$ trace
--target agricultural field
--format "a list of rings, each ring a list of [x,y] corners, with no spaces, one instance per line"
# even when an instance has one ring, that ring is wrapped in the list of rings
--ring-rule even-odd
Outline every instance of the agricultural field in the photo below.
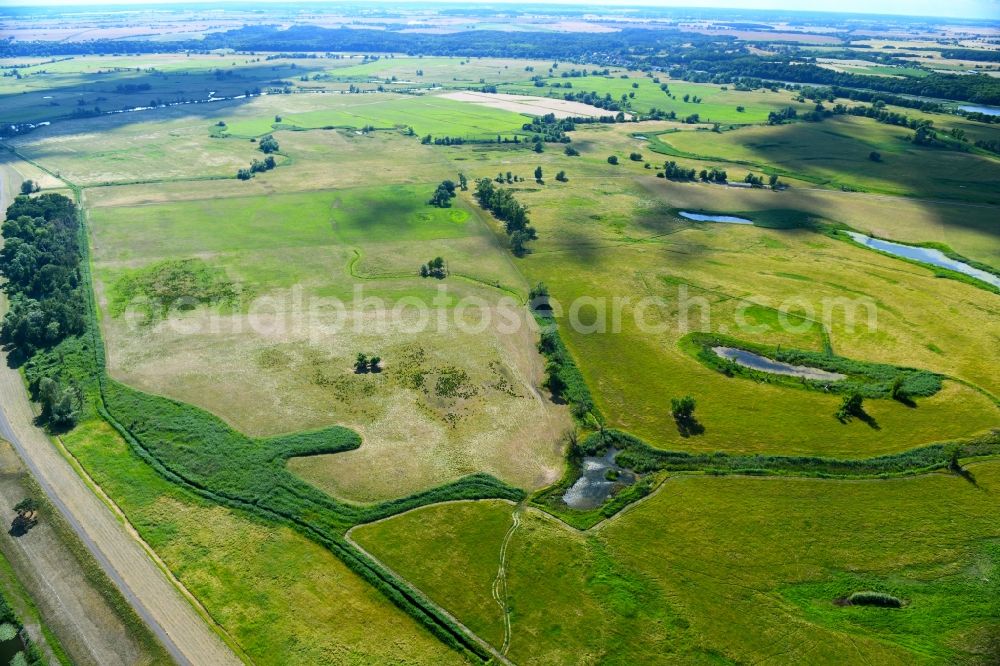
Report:
[[[816,107],[795,84],[755,83],[677,68],[675,24],[644,58],[497,57],[446,50],[455,34],[405,30],[454,29],[464,16],[428,26],[408,15],[364,18],[385,30],[331,29],[342,40],[426,40],[447,55],[401,55],[422,49],[295,49],[310,29],[290,21],[281,53],[253,48],[256,26],[232,49],[0,60],[2,194],[25,190],[12,209],[33,212],[6,225],[2,269],[11,305],[0,334],[39,406],[39,419],[192,596],[236,660],[257,664],[758,662],[991,663],[999,653],[1000,377],[1000,288],[970,273],[865,247],[847,232],[914,246],[991,277],[1000,276],[1000,158],[991,147],[1000,126],[947,111],[951,106],[886,107],[932,125],[926,146],[913,140],[914,129],[847,114],[803,121]],[[722,60],[794,52],[761,36],[840,43],[838,28],[829,37],[705,23],[684,38]],[[591,92],[625,103],[622,116],[563,96]],[[520,50],[535,39],[519,18],[508,21]],[[588,33],[552,25],[558,49]],[[864,73],[912,79],[898,67],[868,65]],[[497,19],[468,22],[489,39]],[[607,40],[640,39],[616,23]],[[774,118],[791,106],[798,118]]]
[[[766,121],[768,113],[791,106],[801,111],[808,110],[808,106],[794,101],[793,96],[784,91],[759,90],[751,92],[741,92],[726,86],[692,83],[664,78],[658,83],[640,73],[617,70],[608,76],[582,76],[562,78],[558,77],[542,78],[543,88],[530,82],[500,86],[500,92],[552,97],[562,99],[566,93],[580,94],[593,92],[602,97],[609,95],[618,102],[624,94],[628,99],[632,110],[645,114],[654,108],[668,113],[672,111],[681,119],[697,113],[702,123],[751,124]],[[660,88],[664,84],[668,86],[669,93]]]
[[[995,521],[1000,468],[993,462],[969,465],[978,487],[960,478],[941,474],[906,480],[849,482],[679,476],[668,479],[652,497],[595,530],[578,534],[532,508],[522,512],[501,561],[499,545],[511,523],[512,505],[482,502],[429,507],[384,522],[355,529],[351,537],[485,636],[503,633],[503,618],[490,594],[499,569],[504,568],[510,618],[510,658],[516,662],[565,664],[648,661],[665,657],[680,661],[745,661],[763,659],[833,663],[847,655],[875,663],[989,661],[997,652],[997,529]],[[840,606],[835,602],[860,590],[880,590],[907,601],[903,610]],[[947,521],[927,520],[927,515],[947,515]]]
[[[777,168],[785,175],[828,187],[935,199],[942,198],[994,204],[1000,201],[1000,192],[997,188],[1000,165],[994,158],[914,145],[905,138],[913,133],[903,128],[875,123],[866,118],[831,118],[821,123],[803,123],[784,129],[768,126],[749,128],[740,131],[696,135],[689,133],[658,135],[664,154],[688,157],[696,156],[715,162],[732,162],[758,169]],[[869,156],[873,151],[882,155],[881,161],[875,162]]]

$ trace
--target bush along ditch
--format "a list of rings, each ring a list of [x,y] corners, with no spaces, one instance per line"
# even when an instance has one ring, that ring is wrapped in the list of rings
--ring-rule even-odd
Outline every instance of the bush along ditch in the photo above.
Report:
[[[578,445],[583,456],[602,455],[612,448],[617,449],[616,464],[640,474],[662,471],[671,472],[703,472],[711,474],[778,475],[852,479],[863,478],[890,478],[950,469],[953,459],[1000,455],[1000,428],[980,436],[958,441],[937,443],[903,452],[862,459],[839,459],[814,456],[789,456],[756,454],[696,453],[658,449],[630,434],[612,429],[591,434]]]
[[[851,359],[821,352],[762,345],[719,334],[709,333],[690,333],[679,340],[681,348],[704,365],[730,377],[741,377],[759,382],[838,394],[856,394],[864,398],[885,398],[906,401],[913,398],[932,396],[941,390],[944,376],[930,371]],[[771,360],[846,375],[844,379],[838,381],[809,379],[755,370],[723,357],[713,351],[713,347],[728,347],[748,351]]]
[[[373,505],[357,505],[340,502],[306,483],[287,470],[285,463],[290,457],[337,453],[359,447],[362,439],[353,431],[339,427],[262,439],[246,437],[211,414],[191,405],[141,392],[109,378],[91,282],[84,220],[72,201],[60,195],[42,195],[61,198],[42,202],[61,212],[57,222],[70,228],[74,244],[64,243],[66,272],[77,277],[65,280],[76,287],[81,317],[79,331],[65,334],[40,346],[14,347],[28,357],[23,369],[30,390],[37,393],[50,377],[77,386],[81,401],[79,418],[102,417],[120,433],[133,452],[165,478],[210,501],[291,527],[330,550],[355,572],[454,649],[484,661],[490,659],[489,651],[402,581],[352,546],[344,536],[348,528],[421,506],[451,500],[499,498],[519,502],[526,494],[486,474],[471,475],[428,491]],[[16,210],[22,210],[25,204],[19,196]]]

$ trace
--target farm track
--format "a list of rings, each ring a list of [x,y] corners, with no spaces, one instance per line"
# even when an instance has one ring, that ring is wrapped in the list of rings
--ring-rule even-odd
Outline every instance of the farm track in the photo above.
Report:
[[[408,580],[371,553],[354,540],[351,535],[353,528],[345,534],[345,540],[354,548],[400,581],[405,581],[407,586],[416,594],[420,596],[428,605],[432,606],[441,614],[461,629],[473,641],[478,644],[494,657],[501,663],[507,666],[514,666],[503,653],[473,631],[452,614],[430,599],[430,597]],[[404,512],[366,524],[372,524],[395,518],[410,512]],[[464,502],[468,500],[453,500],[436,504],[435,506],[457,502]],[[424,506],[410,511],[418,510]]]
[[[492,587],[492,597],[500,607],[503,615],[504,633],[504,639],[500,650],[501,654],[506,655],[509,649],[512,636],[509,609],[506,570],[508,545],[515,531],[520,525],[521,506],[517,505],[512,514],[512,524],[504,536],[500,550],[498,572]]]
[[[5,353],[0,356],[0,434],[12,444],[52,504],[61,514],[123,596],[179,664],[216,666],[242,663],[211,629],[129,530],[86,484],[67,459],[60,454],[46,435],[34,425],[34,414],[19,372],[8,367]],[[21,179],[10,167],[3,167],[5,187]],[[0,207],[5,211],[8,202],[0,195]],[[116,659],[106,659],[101,663],[115,663]]]

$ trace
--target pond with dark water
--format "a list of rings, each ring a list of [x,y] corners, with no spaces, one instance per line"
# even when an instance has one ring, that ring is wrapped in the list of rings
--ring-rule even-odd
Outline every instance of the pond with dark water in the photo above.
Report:
[[[712,348],[717,355],[732,361],[739,365],[763,372],[804,378],[819,381],[837,381],[845,379],[846,375],[827,371],[813,367],[793,365],[774,360],[742,349],[727,347],[717,346]]]

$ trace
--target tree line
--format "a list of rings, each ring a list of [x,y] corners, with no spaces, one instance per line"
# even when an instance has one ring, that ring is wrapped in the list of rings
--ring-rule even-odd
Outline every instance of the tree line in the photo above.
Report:
[[[537,238],[536,230],[530,225],[527,209],[515,199],[512,190],[494,186],[493,182],[487,178],[483,178],[476,181],[475,197],[481,206],[491,212],[494,216],[505,224],[505,230],[509,238],[511,248],[515,255],[522,256],[527,252],[527,242]]]
[[[81,334],[85,328],[85,297],[81,281],[80,264],[82,259],[79,236],[80,230],[76,207],[71,200],[60,194],[48,193],[36,197],[18,196],[7,210],[7,219],[0,228],[4,241],[0,254],[0,276],[7,280],[3,288],[10,300],[10,308],[0,325],[0,342],[16,364],[24,363],[40,350],[53,347],[68,337]],[[33,388],[42,406],[42,420],[56,427],[71,426],[82,407],[83,397],[79,388],[72,383],[63,384],[57,376],[42,376]]]

